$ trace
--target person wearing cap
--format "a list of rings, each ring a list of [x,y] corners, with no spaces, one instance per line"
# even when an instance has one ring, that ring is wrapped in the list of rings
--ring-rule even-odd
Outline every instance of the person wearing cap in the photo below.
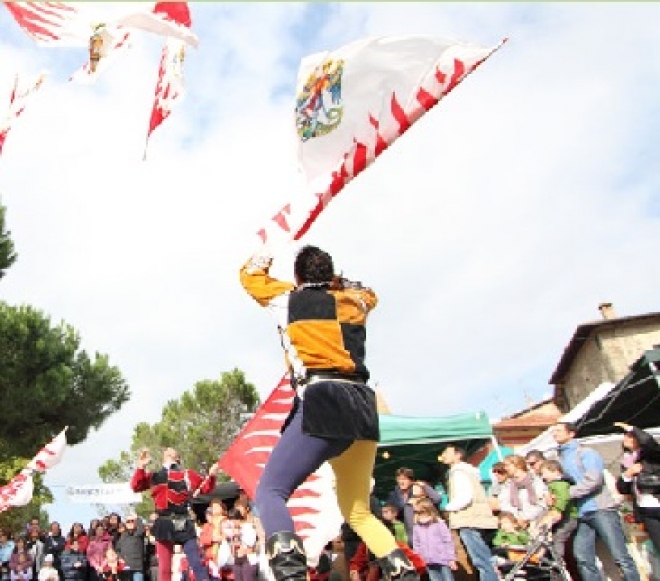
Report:
[[[144,581],[145,543],[145,526],[135,513],[130,513],[123,519],[126,529],[120,535],[115,544],[115,548],[118,554],[128,567],[128,573],[125,577],[131,581]]]
[[[38,577],[38,581],[59,581],[59,575],[58,571],[54,566],[54,558],[53,554],[46,554],[44,558],[42,567],[39,571]]]
[[[338,504],[344,518],[380,561],[386,578],[416,580],[418,576],[411,562],[397,545],[393,535],[371,511],[369,505],[370,485],[379,433],[375,391],[367,385],[369,372],[365,364],[366,329],[367,316],[377,303],[376,293],[361,284],[335,275],[332,257],[316,246],[304,246],[296,255],[293,266],[295,282],[277,280],[269,275],[272,258],[265,246],[244,264],[240,272],[240,281],[247,293],[261,305],[276,313],[283,347],[296,397],[280,438],[268,459],[256,493],[256,503],[265,533],[267,556],[276,581],[307,581],[307,559],[301,538],[297,535],[286,503],[294,491],[327,460],[335,473]]]
[[[196,494],[208,494],[215,488],[216,482],[215,475],[219,469],[217,462],[212,465],[206,477],[191,469],[184,469],[181,465],[179,455],[174,448],[164,449],[161,468],[150,473],[147,468],[152,459],[148,450],[141,450],[137,462],[137,467],[130,484],[134,493],[149,490],[153,499],[157,515],[152,530],[155,538],[159,572],[158,581],[172,581],[172,559],[175,544],[181,544],[197,581],[208,581],[208,571],[201,561],[195,524],[191,517],[190,501]]]

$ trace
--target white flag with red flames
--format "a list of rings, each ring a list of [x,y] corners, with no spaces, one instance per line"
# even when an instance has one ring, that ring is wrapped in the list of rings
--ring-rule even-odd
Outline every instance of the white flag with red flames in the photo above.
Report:
[[[299,143],[298,155],[300,170],[304,178],[304,192],[299,200],[287,203],[258,234],[262,241],[270,244],[300,239],[332,200],[350,181],[364,170],[419,119],[501,46],[485,47],[438,38],[417,36],[368,37],[334,51],[314,54],[303,59],[299,70],[295,114],[295,127]]]
[[[34,486],[32,476],[35,472],[45,472],[60,462],[64,453],[66,446],[66,428],[52,440],[52,441],[42,448],[23,470],[6,485],[0,488],[0,513],[5,511],[12,507],[28,505],[32,498]]]
[[[38,44],[45,47],[87,47],[89,55],[87,62],[71,76],[71,80],[87,83],[93,82],[121,52],[130,46],[131,35],[135,31],[142,31],[177,40],[185,45],[198,46],[198,40],[190,26],[190,14],[187,2],[137,2],[125,3],[103,2],[82,3],[74,2],[3,2],[21,29]]]
[[[146,151],[149,139],[153,131],[161,125],[169,116],[174,105],[184,97],[183,63],[185,56],[185,44],[175,39],[168,39],[163,47],[155,93],[155,98],[150,118],[145,147],[144,157],[146,158]]]
[[[258,234],[262,244],[258,254],[272,255],[277,245],[297,240],[304,236],[321,213],[348,182],[363,171],[397,139],[496,50],[500,45],[488,48],[429,37],[378,37],[357,41],[332,52],[319,53],[303,59],[299,72],[295,113],[295,127],[299,142],[298,160],[305,184],[302,197],[285,205]],[[279,438],[279,432],[295,394],[285,377],[220,460],[221,467],[252,495],[271,451]],[[329,466],[325,464],[323,470],[311,476],[293,495],[289,505],[297,530],[308,541],[314,538],[314,547],[307,547],[309,554],[317,556],[324,545],[337,534],[341,522]]]
[[[28,99],[42,84],[45,76],[42,72],[36,79],[32,78],[27,81],[16,75],[14,83],[9,100],[9,106],[4,118],[0,123],[0,155],[8,134],[14,122],[24,111]]]
[[[244,427],[236,439],[219,460],[219,465],[245,490],[249,497],[254,498],[257,485],[269,456],[280,437],[280,430],[291,408],[294,397],[294,391],[290,384],[288,376],[284,376],[268,398]],[[327,462],[297,489],[289,500],[288,506],[295,524],[296,532],[303,540],[310,563],[314,563],[327,543],[338,535],[343,520],[337,504],[332,470]]]

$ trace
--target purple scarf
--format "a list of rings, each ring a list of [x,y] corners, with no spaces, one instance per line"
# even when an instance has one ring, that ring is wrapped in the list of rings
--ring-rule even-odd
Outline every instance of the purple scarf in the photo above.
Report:
[[[512,506],[518,510],[522,509],[522,504],[520,498],[520,490],[524,488],[527,492],[528,500],[531,505],[536,505],[539,501],[533,486],[533,476],[528,472],[522,479],[518,480],[512,478],[509,480],[510,494],[510,501]]]

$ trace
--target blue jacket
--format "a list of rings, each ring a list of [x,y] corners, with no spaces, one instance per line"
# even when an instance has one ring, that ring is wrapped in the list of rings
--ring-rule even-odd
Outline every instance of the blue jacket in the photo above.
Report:
[[[617,508],[617,504],[612,495],[606,487],[604,479],[604,463],[599,453],[590,448],[580,446],[576,440],[559,446],[559,458],[565,475],[575,483],[570,486],[570,497],[575,500],[579,516],[600,510],[613,510]]]

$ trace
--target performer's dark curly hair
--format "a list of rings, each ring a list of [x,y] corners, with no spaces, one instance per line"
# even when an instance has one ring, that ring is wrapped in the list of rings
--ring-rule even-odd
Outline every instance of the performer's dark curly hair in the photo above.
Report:
[[[334,267],[332,257],[326,252],[314,246],[308,245],[300,249],[296,257],[294,265],[294,272],[302,283],[329,283],[333,280],[334,272]]]

